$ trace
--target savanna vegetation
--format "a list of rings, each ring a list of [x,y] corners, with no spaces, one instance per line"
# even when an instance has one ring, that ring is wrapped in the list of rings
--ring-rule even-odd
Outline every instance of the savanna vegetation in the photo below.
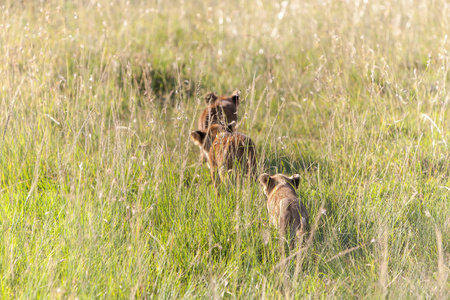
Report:
[[[446,1],[364,1],[280,1],[266,0],[194,1],[82,0],[16,1],[8,0],[0,2],[0,273],[0,299],[223,298],[266,299],[295,298],[448,298],[450,294],[450,183],[449,178],[450,102],[450,4]],[[262,187],[258,182],[240,179],[223,184],[216,194],[206,164],[200,164],[198,148],[190,141],[190,132],[197,129],[197,118],[205,106],[203,97],[208,90],[227,95],[237,89],[241,90],[238,131],[250,136],[257,146],[258,172],[300,174],[301,178],[297,194],[310,213],[310,228],[302,245],[296,249],[280,248],[278,232],[269,224]]]

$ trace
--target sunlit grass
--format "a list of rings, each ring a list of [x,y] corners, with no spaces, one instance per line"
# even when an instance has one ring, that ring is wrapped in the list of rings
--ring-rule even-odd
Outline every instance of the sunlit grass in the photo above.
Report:
[[[0,4],[0,235],[0,298],[209,298],[349,298],[448,298],[450,293],[449,272],[450,211],[448,200],[450,191],[448,87],[450,82],[448,42],[450,5],[444,1],[395,2],[371,1],[233,1],[214,4],[195,1],[81,1],[9,2]],[[309,209],[312,237],[301,247],[299,256],[281,251],[277,233],[269,224],[262,189],[258,183],[241,180],[221,187],[218,196],[213,187],[208,169],[198,161],[198,149],[190,140],[190,132],[196,129],[197,118],[205,106],[203,96],[208,90],[227,95],[236,89],[241,90],[238,130],[250,136],[257,146],[259,172],[301,174],[298,196]],[[283,270],[284,256],[295,256]],[[321,205],[328,213],[318,217]]]

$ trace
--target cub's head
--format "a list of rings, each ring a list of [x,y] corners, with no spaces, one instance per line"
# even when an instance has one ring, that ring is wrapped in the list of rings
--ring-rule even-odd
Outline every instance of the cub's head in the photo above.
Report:
[[[285,175],[281,174],[278,174],[271,176],[266,173],[264,173],[260,175],[259,180],[261,184],[264,188],[264,192],[268,197],[276,187],[281,186],[290,186],[295,192],[295,189],[299,187],[298,186],[300,181],[300,176],[299,174],[295,174],[289,177]]]
[[[220,100],[226,100],[231,101],[237,105],[239,104],[240,91],[237,89],[230,95],[232,96],[218,96],[214,93],[212,92],[208,92],[205,96],[205,101],[207,105],[211,105],[214,104],[220,97]]]
[[[205,130],[199,130],[191,132],[191,138],[196,145],[198,145],[205,154],[208,154],[212,144],[217,135],[223,132],[227,132],[232,133],[236,125],[235,120],[226,126],[220,124],[213,124]]]
[[[205,96],[205,100],[208,105],[213,104],[218,98],[219,97],[212,92],[208,92]]]

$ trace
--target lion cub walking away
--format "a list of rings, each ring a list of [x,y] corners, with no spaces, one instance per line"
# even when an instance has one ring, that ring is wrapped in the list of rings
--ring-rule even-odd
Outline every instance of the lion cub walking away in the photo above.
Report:
[[[213,124],[205,130],[199,130],[191,133],[191,137],[194,143],[198,145],[207,158],[209,168],[210,168],[212,179],[216,188],[220,182],[230,170],[232,170],[235,163],[239,164],[242,168],[244,172],[249,174],[256,179],[256,156],[255,145],[250,138],[240,133],[234,132],[235,122],[231,122],[227,127],[219,124]]]
[[[205,96],[205,101],[208,106],[201,114],[198,123],[198,130],[203,131],[213,124],[228,124],[233,122],[237,122],[237,109],[239,102],[239,91],[237,90],[230,96],[224,96],[226,95],[218,96],[211,92],[207,93]],[[202,160],[206,160],[206,156],[201,152]]]
[[[294,240],[306,232],[306,228],[308,223],[308,213],[306,208],[303,203],[300,202],[295,191],[299,184],[300,176],[296,174],[290,177],[282,174],[278,174],[271,176],[264,172],[259,178],[260,183],[264,186],[264,193],[268,196],[267,207],[270,221],[275,227],[279,229],[283,237],[289,228],[291,243],[290,245],[292,250],[294,244]]]
[[[226,124],[232,123],[233,121],[237,122],[237,109],[239,102],[239,91],[237,90],[230,96],[218,96],[211,92],[207,93],[205,96],[205,100],[208,106],[201,114],[199,119],[198,126],[198,130],[206,130],[210,125],[223,123]]]

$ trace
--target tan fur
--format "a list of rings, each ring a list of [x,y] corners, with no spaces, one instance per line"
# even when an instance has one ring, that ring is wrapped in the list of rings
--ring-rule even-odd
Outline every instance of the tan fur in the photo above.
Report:
[[[198,129],[203,131],[207,129],[210,125],[215,124],[226,124],[230,123],[234,121],[237,122],[237,110],[239,99],[239,91],[237,90],[230,96],[218,96],[210,92],[205,95],[205,100],[208,106],[201,114],[198,123]],[[206,158],[202,152],[201,157]]]
[[[245,172],[255,177],[256,167],[255,146],[252,140],[248,137],[242,134],[233,131],[236,122],[232,122],[228,127],[223,126],[219,124],[213,124],[205,130],[195,131],[191,133],[191,137],[195,144],[199,146],[207,158],[211,172],[211,176],[216,188],[227,172],[232,170],[235,163],[239,163]]]
[[[267,207],[270,221],[275,227],[279,229],[281,234],[284,236],[289,228],[291,241],[291,246],[293,246],[294,238],[305,233],[309,218],[307,210],[303,203],[300,202],[297,196],[295,189],[298,187],[300,176],[296,174],[290,177],[282,174],[278,174],[270,176],[264,172],[258,179],[264,188],[264,192],[268,196]]]
[[[198,130],[206,130],[210,125],[223,123],[224,124],[228,124],[234,121],[237,122],[237,110],[239,99],[239,91],[235,91],[231,96],[221,95],[223,96],[218,96],[210,92],[205,95],[205,100],[208,106],[201,114],[198,123]]]

